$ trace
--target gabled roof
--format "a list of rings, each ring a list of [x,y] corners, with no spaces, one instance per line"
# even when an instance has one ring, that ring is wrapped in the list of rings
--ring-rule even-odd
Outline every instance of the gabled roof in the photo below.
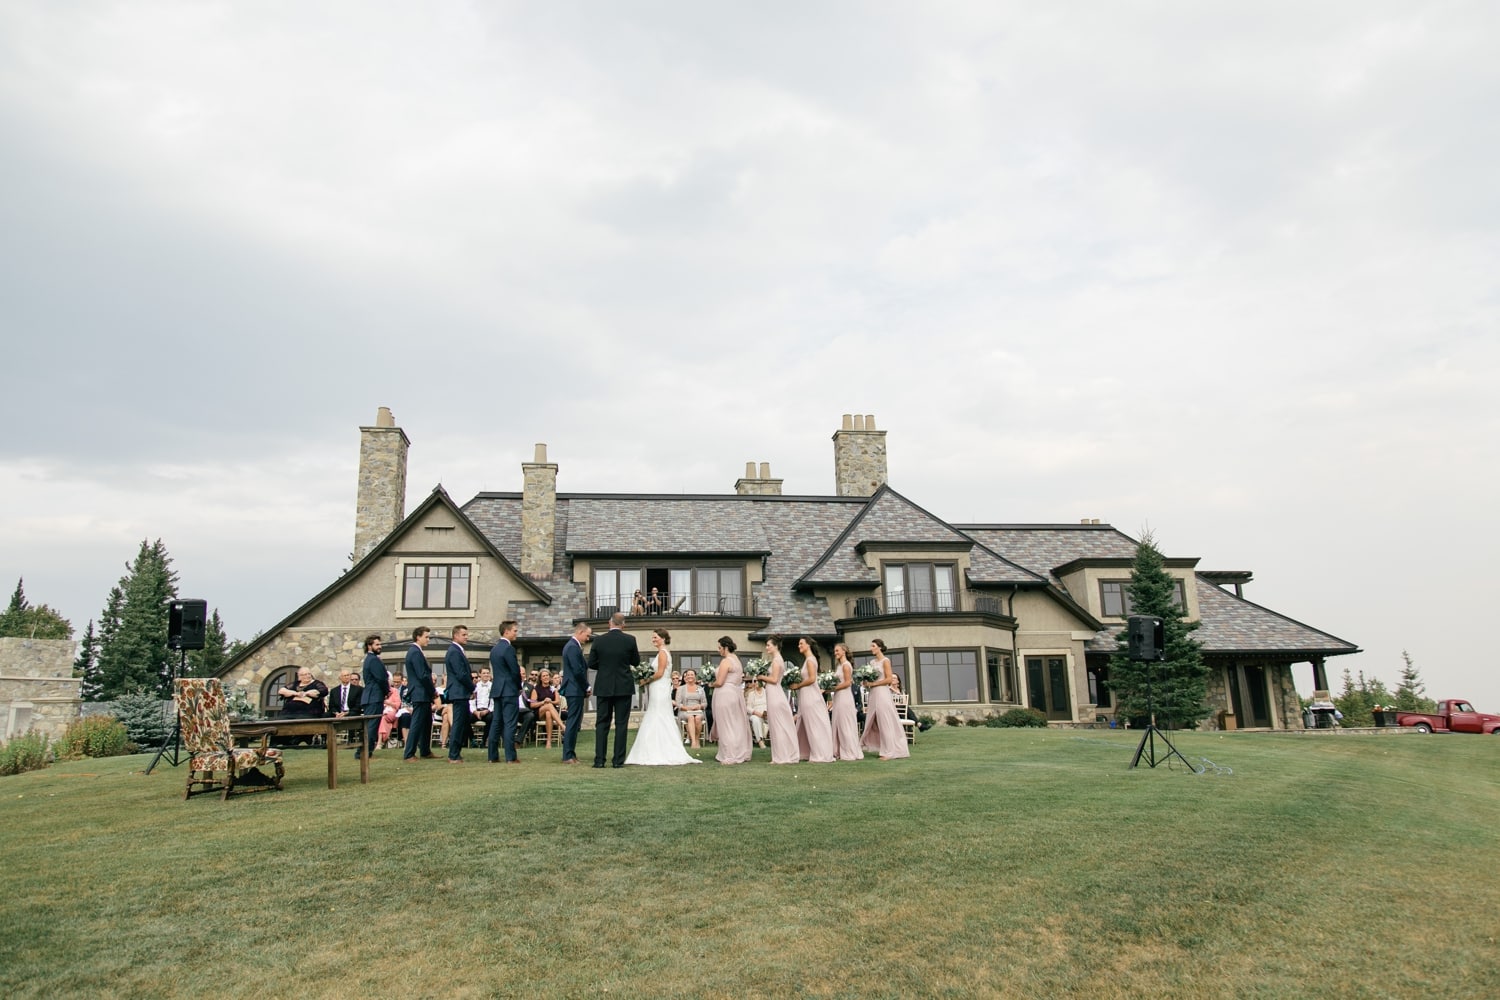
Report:
[[[1244,599],[1224,590],[1199,574],[1197,591],[1202,626],[1193,634],[1206,651],[1301,653],[1311,655],[1341,655],[1360,652],[1356,645]]]
[[[366,569],[387,553],[409,528],[437,507],[444,507],[463,525],[467,527],[487,553],[498,560],[544,605],[552,601],[551,596],[518,571],[515,565],[493,542],[487,534],[456,505],[439,483],[424,501],[363,558],[326,588],[248,644],[223,664],[216,676],[222,676],[246,659],[318,606],[356,581]]]
[[[868,545],[892,545],[919,549],[926,546],[939,546],[967,551],[973,548],[975,541],[887,486],[882,485],[816,563],[805,571],[793,586],[799,588],[820,584],[877,585],[879,581],[877,571],[867,565],[861,554]]]
[[[1001,556],[1060,585],[1054,571],[1071,562],[1091,559],[1134,558],[1138,542],[1109,525],[1029,524],[977,524],[957,526]]]

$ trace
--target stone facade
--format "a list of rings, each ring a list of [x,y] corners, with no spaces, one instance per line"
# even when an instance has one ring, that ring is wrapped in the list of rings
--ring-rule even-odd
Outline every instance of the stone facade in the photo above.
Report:
[[[843,497],[870,497],[888,480],[886,441],[886,432],[876,430],[873,415],[856,415],[844,414],[841,429],[833,434],[837,495]]]
[[[7,740],[33,729],[56,740],[79,715],[81,679],[72,676],[76,645],[73,640],[44,640],[0,637],[0,723],[4,728],[0,734]]]
[[[1266,666],[1269,702],[1273,714],[1272,727],[1283,730],[1301,730],[1304,726],[1300,698],[1295,688],[1291,664],[1275,664]],[[1211,713],[1198,727],[1207,730],[1218,730],[1222,728],[1222,713],[1230,711],[1233,703],[1228,686],[1230,671],[1223,666],[1211,665],[1206,683],[1206,702]],[[1245,722],[1237,720],[1237,728],[1245,728]]]
[[[556,488],[558,465],[547,462],[546,444],[539,443],[535,446],[534,461],[522,465],[524,483],[521,519],[522,541],[520,571],[533,579],[545,579],[552,574],[556,516]]]
[[[356,530],[353,555],[356,562],[363,558],[404,519],[408,451],[410,443],[403,430],[395,426],[391,410],[380,406],[374,426],[361,427],[361,441],[356,508]]]
[[[783,480],[771,478],[769,462],[760,463],[758,475],[754,462],[747,462],[745,476],[737,481],[734,486],[737,495],[781,495]]]

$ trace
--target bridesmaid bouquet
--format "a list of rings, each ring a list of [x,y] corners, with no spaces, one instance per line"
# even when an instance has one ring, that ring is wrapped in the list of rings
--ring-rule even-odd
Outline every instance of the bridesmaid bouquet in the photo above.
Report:
[[[655,666],[654,662],[643,662],[632,667],[631,672],[637,684],[645,684],[655,673]]]
[[[747,682],[765,677],[769,672],[770,666],[769,662],[761,658],[747,660],[742,666],[743,677]]]
[[[802,680],[802,670],[788,665],[784,671],[780,683],[783,688],[790,689],[793,684],[799,684]]]
[[[855,682],[862,683],[868,683],[876,681],[880,679],[883,672],[877,667],[872,664],[866,664],[854,667],[852,676]]]
[[[833,671],[818,672],[816,679],[818,688],[824,692],[830,692],[838,684],[840,677]]]

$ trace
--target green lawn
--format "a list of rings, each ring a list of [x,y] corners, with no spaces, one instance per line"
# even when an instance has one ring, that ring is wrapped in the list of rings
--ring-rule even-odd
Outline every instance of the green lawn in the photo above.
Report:
[[[922,736],[910,761],[770,767],[762,750],[750,766],[607,770],[561,766],[556,751],[522,750],[524,766],[401,762],[393,751],[377,755],[366,787],[346,753],[339,790],[326,790],[322,751],[289,751],[287,789],[274,793],[181,801],[182,769],[141,774],[149,756],[71,763],[1,780],[0,996],[236,997],[909,996],[1265,997],[1500,996],[1500,739],[1479,736],[1179,734],[1173,740],[1191,759],[1209,758],[1219,770],[1127,770],[1134,740],[1126,734],[940,728]]]

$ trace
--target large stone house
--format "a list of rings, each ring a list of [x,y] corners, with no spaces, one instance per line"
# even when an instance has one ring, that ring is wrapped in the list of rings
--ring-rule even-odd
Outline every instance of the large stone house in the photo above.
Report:
[[[399,666],[418,624],[435,630],[426,654],[439,670],[452,626],[468,626],[470,658],[485,658],[501,619],[516,619],[525,666],[558,666],[563,645],[579,620],[603,629],[611,612],[622,610],[644,650],[653,627],[668,627],[675,664],[684,669],[704,663],[727,634],[753,656],[771,634],[812,637],[826,650],[842,640],[863,660],[873,638],[881,638],[919,713],[977,717],[1019,705],[1037,708],[1057,725],[1090,724],[1113,717],[1107,663],[1125,619],[1134,539],[1096,520],[1078,524],[952,524],[907,499],[888,484],[885,433],[870,416],[846,416],[834,437],[836,496],[786,496],[766,464],[748,464],[732,495],[560,494],[543,444],[522,468],[522,491],[481,493],[460,506],[439,485],[408,515],[404,509],[407,437],[383,407],[374,425],[362,429],[354,566],[227,662],[221,674],[272,715],[281,708],[275,690],[300,665],[328,680],[361,661],[363,636],[380,632],[388,663]],[[1193,557],[1167,560],[1210,666],[1211,725],[1277,729],[1302,727],[1292,668],[1308,663],[1315,689],[1326,688],[1325,658],[1358,651],[1354,645],[1243,599],[1250,573],[1200,571]],[[635,593],[660,601],[639,614]]]

